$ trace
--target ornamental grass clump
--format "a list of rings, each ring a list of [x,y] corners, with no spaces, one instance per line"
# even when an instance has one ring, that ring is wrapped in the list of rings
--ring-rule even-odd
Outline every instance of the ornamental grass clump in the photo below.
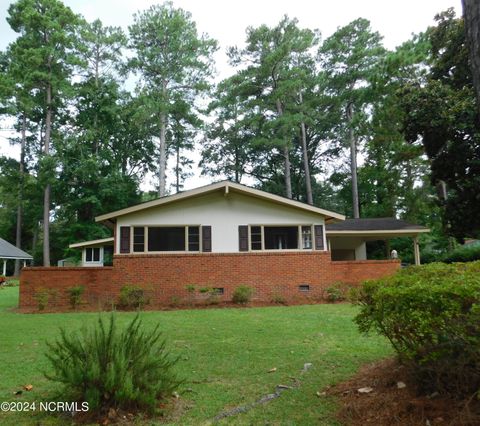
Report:
[[[47,379],[64,385],[62,396],[65,400],[89,403],[89,413],[105,414],[111,409],[136,410],[155,412],[161,400],[171,396],[173,391],[181,384],[173,370],[177,360],[170,355],[166,348],[166,344],[158,325],[152,329],[146,329],[138,315],[125,327],[118,327],[116,317],[113,313],[108,320],[100,317],[94,326],[73,332],[61,329],[59,338],[54,343],[47,343],[48,351],[46,355],[52,368],[46,375]]]
[[[480,393],[480,262],[448,264],[434,263],[424,266],[407,268],[391,277],[365,283],[357,295],[357,302],[362,309],[355,320],[361,332],[377,331],[387,337],[399,356],[400,360],[412,367],[422,390],[454,393],[458,396]]]

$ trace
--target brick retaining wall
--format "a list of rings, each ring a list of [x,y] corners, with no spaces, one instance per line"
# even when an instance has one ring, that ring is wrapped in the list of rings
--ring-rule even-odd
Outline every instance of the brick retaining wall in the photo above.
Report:
[[[281,298],[288,302],[298,302],[304,300],[314,300],[322,298],[325,288],[336,282],[357,284],[367,279],[393,274],[400,266],[399,261],[359,261],[331,262],[330,252],[263,252],[261,253],[218,253],[139,255],[114,255],[113,267],[93,268],[88,267],[80,268],[35,267],[22,269],[20,281],[20,308],[27,310],[35,310],[38,306],[38,295],[47,292],[51,293],[49,307],[56,309],[69,308],[68,288],[80,285],[85,286],[84,301],[91,309],[108,308],[117,300],[121,288],[127,284],[138,285],[146,290],[152,306],[165,306],[174,303],[187,303],[193,296],[186,291],[186,285],[195,285],[197,290],[202,287],[216,287],[225,289],[219,300],[230,301],[234,290],[239,285],[248,285],[255,289],[253,300],[269,302],[274,298]],[[310,285],[310,292],[299,291],[299,285]],[[195,291],[197,299],[205,297]]]

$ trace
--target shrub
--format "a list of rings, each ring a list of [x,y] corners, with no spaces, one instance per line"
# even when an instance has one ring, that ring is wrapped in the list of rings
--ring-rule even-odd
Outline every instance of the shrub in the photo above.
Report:
[[[232,301],[235,303],[240,304],[247,304],[251,299],[252,294],[254,290],[250,287],[245,285],[241,285],[235,289],[232,297]]]
[[[190,285],[186,285],[186,287],[185,288],[188,293],[191,294],[195,293],[195,289],[196,289],[195,285],[191,284]]]
[[[447,253],[443,256],[442,261],[446,263],[461,262],[469,262],[473,261],[480,260],[480,244],[471,244],[473,245],[461,246],[457,248],[451,252]]]
[[[335,283],[325,289],[324,297],[327,301],[332,303],[345,300],[345,291],[342,283]]]
[[[212,289],[209,287],[202,287],[198,289],[201,294],[206,294],[210,292],[211,292]]]
[[[388,338],[402,361],[414,367],[420,385],[425,390],[447,391],[462,394],[477,392],[480,388],[480,261],[470,263],[447,264],[435,263],[418,267],[409,267],[399,272],[395,276],[365,283],[358,293],[358,303],[362,308],[355,320],[362,332],[376,330]]]
[[[53,373],[45,373],[47,379],[61,383],[64,387],[62,396],[67,400],[88,402],[91,412],[107,413],[109,408],[136,409],[154,411],[160,399],[170,396],[180,383],[172,370],[177,360],[170,357],[158,325],[152,330],[145,330],[138,315],[122,330],[117,325],[115,315],[111,314],[109,320],[104,320],[100,317],[96,325],[73,333],[69,330],[61,329],[59,338],[54,343],[47,343],[48,351],[46,355]]]
[[[19,285],[19,280],[17,279],[9,279],[5,281],[4,286],[7,287],[18,287]]]
[[[141,309],[150,302],[149,301],[145,294],[144,289],[138,286],[130,285],[126,285],[120,289],[119,306],[127,309]]]
[[[72,309],[76,309],[81,302],[82,300],[82,296],[85,290],[84,286],[74,286],[76,287],[71,287],[67,289],[67,292],[69,296],[69,299],[70,305]]]
[[[181,304],[181,300],[180,297],[176,296],[172,296],[170,300],[170,306],[175,307],[179,306]]]
[[[41,288],[35,292],[34,297],[34,298],[37,302],[38,310],[41,311],[48,307],[49,302],[51,298],[51,293],[49,289]]]
[[[287,304],[286,300],[282,295],[278,294],[274,294],[273,296],[272,294],[272,300],[271,298],[272,303],[280,304],[285,305]]]

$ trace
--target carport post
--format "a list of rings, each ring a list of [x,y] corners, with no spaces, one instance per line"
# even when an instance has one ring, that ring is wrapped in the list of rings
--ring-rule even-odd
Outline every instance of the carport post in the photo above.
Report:
[[[3,261],[3,274],[1,275],[6,276],[6,267],[7,261],[5,258]]]
[[[418,238],[416,235],[413,240],[414,244],[414,251],[415,265],[420,265],[420,251],[419,247]]]

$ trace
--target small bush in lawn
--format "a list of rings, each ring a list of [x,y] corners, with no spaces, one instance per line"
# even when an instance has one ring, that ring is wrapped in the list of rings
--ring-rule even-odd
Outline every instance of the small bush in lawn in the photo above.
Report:
[[[113,313],[108,320],[99,318],[95,326],[72,333],[70,330],[61,329],[59,338],[54,343],[47,343],[48,351],[46,355],[51,367],[51,373],[45,373],[47,379],[60,383],[64,386],[62,396],[63,400],[88,402],[90,412],[104,414],[111,408],[129,410],[142,410],[154,412],[160,400],[169,396],[181,384],[172,369],[177,361],[169,355],[158,325],[153,329],[145,330],[138,315],[124,328],[118,327],[115,315]]]
[[[120,293],[119,302],[119,306],[126,309],[141,309],[150,302],[149,301],[145,294],[144,289],[138,286],[130,285],[126,285],[121,288]]]
[[[335,283],[325,289],[325,294],[324,296],[327,301],[332,303],[345,300],[344,290],[341,283]]]
[[[247,304],[251,299],[252,294],[254,290],[250,287],[245,285],[241,285],[236,288],[233,293],[232,300],[234,303],[239,304]]]
[[[358,303],[362,309],[355,319],[361,332],[376,330],[388,338],[402,361],[412,366],[416,372],[416,377],[423,390],[453,392],[458,395],[472,394],[479,391],[480,387],[480,262],[450,264],[434,263],[418,267],[409,267],[391,277],[365,283],[358,293]]]
[[[69,296],[69,299],[70,305],[72,309],[76,309],[80,304],[82,300],[82,296],[85,290],[84,286],[75,286],[67,289],[67,292]]]

